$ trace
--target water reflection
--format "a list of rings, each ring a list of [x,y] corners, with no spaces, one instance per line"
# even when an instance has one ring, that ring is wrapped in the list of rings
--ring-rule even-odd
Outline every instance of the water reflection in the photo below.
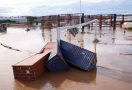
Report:
[[[44,42],[45,40],[45,34],[44,36],[45,32],[44,34],[44,29],[43,26],[41,32],[42,30],[42,35]]]
[[[94,44],[94,52],[96,53],[97,44],[96,43],[92,43]]]
[[[113,30],[112,35],[112,43],[115,44],[115,37],[116,39],[115,34],[115,30]]]
[[[99,32],[99,36],[101,39],[102,35],[102,30],[100,28]]]
[[[19,82],[19,87],[21,87],[21,89],[25,89],[27,86],[29,89],[28,90],[32,89],[30,88],[36,89],[46,89],[46,90],[50,88],[50,90],[58,88],[63,84],[61,83],[65,83],[66,81],[75,82],[84,83],[88,84],[89,83],[96,84],[96,70],[92,71],[88,73],[74,68],[69,71],[57,73],[53,73],[49,72],[44,74],[44,76],[40,78],[36,81],[30,82],[32,81],[19,81],[21,80],[17,81],[17,80],[14,82],[18,84]],[[47,85],[48,83],[48,87]]]

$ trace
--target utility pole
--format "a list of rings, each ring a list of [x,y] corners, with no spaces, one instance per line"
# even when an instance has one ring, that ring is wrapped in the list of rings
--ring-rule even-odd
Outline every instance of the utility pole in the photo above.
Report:
[[[82,13],[81,7],[82,9],[81,4],[81,0],[80,1],[80,25],[82,23],[81,20],[82,16],[81,12]],[[82,29],[81,25],[80,28],[81,29]]]
[[[82,13],[81,8],[82,8],[81,4],[81,0],[80,1],[80,13]]]

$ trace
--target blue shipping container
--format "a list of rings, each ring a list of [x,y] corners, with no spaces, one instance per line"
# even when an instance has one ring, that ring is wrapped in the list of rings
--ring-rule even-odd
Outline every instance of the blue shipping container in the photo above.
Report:
[[[57,49],[56,49],[52,52],[51,53],[51,54],[49,58],[46,63],[46,65],[49,71],[54,72],[58,72],[68,70],[69,68],[68,64],[67,64],[63,58],[62,54],[61,56],[61,50],[59,54],[57,53]]]
[[[96,53],[94,53],[85,49],[81,48],[77,46],[61,40],[60,43],[60,49],[65,60],[69,63],[75,66],[84,70],[89,71],[95,68],[96,68],[97,58],[96,57]]]

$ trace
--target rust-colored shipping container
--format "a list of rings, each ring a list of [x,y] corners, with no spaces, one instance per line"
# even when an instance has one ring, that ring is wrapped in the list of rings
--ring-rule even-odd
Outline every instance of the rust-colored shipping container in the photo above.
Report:
[[[45,46],[45,47],[42,53],[40,54],[36,54],[19,62],[12,66],[13,68],[14,78],[16,79],[31,80],[35,80],[42,75],[43,75],[43,74],[45,70],[45,63],[49,56],[51,52],[53,47],[54,47],[55,43],[47,43]]]

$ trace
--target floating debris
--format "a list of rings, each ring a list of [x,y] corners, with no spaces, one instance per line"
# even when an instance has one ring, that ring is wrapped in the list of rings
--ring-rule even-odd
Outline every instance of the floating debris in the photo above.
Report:
[[[0,45],[6,48],[17,51],[22,51],[18,49],[15,49],[12,47],[5,45],[2,43]]]
[[[73,29],[69,29],[69,32],[75,37],[78,32],[78,29],[76,28],[71,28]]]
[[[98,43],[99,41],[96,37],[93,41],[93,43]]]
[[[24,31],[28,31],[27,32],[31,30],[28,28]]]

